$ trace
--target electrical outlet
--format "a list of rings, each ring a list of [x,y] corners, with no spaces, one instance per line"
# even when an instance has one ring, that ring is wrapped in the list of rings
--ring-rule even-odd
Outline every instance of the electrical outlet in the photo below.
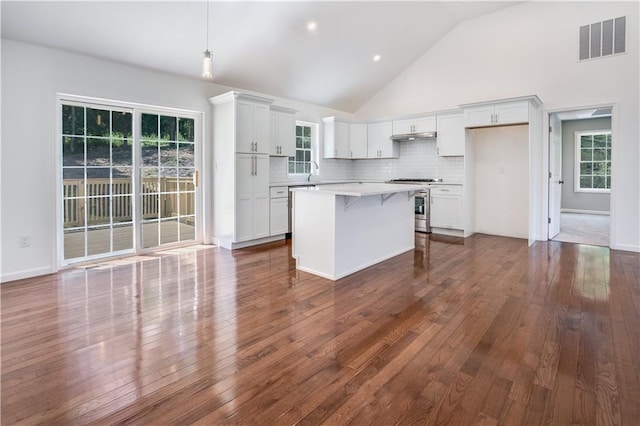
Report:
[[[20,236],[19,239],[19,247],[21,248],[25,248],[30,247],[31,243],[31,236],[30,236],[26,235],[28,236]]]
[[[499,168],[499,174],[504,174],[505,172],[505,168],[506,167],[502,166],[500,167]]]

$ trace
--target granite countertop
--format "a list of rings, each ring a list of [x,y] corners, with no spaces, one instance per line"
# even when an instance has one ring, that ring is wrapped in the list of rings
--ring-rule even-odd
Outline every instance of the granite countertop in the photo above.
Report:
[[[329,185],[337,184],[358,183],[384,183],[381,181],[353,180],[312,180],[310,181],[296,181],[274,182],[270,182],[270,187],[283,186],[291,187],[302,186]]]
[[[401,184],[373,183],[345,183],[343,184],[326,184],[313,187],[297,188],[292,188],[291,191],[303,191],[323,193],[331,193],[335,195],[341,195],[359,197],[388,194],[403,192],[420,191],[425,187],[421,185]]]
[[[356,179],[352,180],[312,180],[310,181],[296,181],[274,182],[270,182],[269,187],[285,187],[308,186],[324,185],[347,184],[370,183],[388,184],[381,180],[360,180]],[[446,181],[444,182],[432,182],[421,184],[421,186],[436,185],[463,185],[462,181]]]

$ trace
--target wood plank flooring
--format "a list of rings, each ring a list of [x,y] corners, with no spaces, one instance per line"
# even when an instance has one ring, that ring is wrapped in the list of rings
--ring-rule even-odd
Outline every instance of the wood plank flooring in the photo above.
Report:
[[[215,248],[194,248],[156,254],[92,269],[69,269],[56,274],[1,285],[1,424],[278,424],[285,425],[346,424],[621,425],[640,425],[640,254],[558,242],[539,242],[529,249],[524,240],[475,234],[467,240],[416,234],[416,249],[335,282],[296,271],[289,244],[282,242],[232,252]]]

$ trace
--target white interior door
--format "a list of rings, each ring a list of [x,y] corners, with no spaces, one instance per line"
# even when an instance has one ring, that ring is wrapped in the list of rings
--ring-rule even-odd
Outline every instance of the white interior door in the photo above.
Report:
[[[549,214],[548,237],[550,239],[554,238],[560,231],[560,220],[561,202],[562,186],[563,182],[562,177],[562,123],[557,114],[550,114],[549,121],[551,129],[549,140],[549,168],[550,172],[549,191]]]

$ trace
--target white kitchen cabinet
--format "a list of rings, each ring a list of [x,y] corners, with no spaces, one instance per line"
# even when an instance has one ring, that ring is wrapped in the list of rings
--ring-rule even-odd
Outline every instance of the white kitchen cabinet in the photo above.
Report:
[[[269,107],[271,99],[234,92],[228,93],[211,98],[213,122],[213,155],[214,159],[213,182],[213,241],[222,247],[232,249],[275,240],[270,238],[270,222],[269,159],[268,155],[271,117]]]
[[[465,144],[465,128],[463,122],[463,114],[452,114],[450,115],[439,115],[437,118],[437,154],[440,156],[464,156]]]
[[[406,134],[413,133],[432,132],[436,131],[436,116],[426,116],[424,117],[415,117],[415,118],[393,121],[393,134]]]
[[[399,158],[399,150],[398,143],[388,139],[393,135],[392,122],[388,121],[389,122],[377,122],[369,123],[367,130],[368,152],[368,158]]]
[[[323,120],[324,142],[324,158],[351,158],[350,151],[350,140],[349,142],[350,133],[349,122],[333,117],[327,117],[322,119]]]
[[[349,123],[349,142],[350,158],[356,159],[360,159],[367,158],[367,123]]]
[[[275,106],[271,106],[270,113],[270,144],[269,155],[274,156],[280,156],[291,157],[295,156],[295,131],[296,127],[295,116],[295,110]]]
[[[261,154],[236,154],[236,235],[235,242],[241,242],[270,236],[269,202],[270,198],[269,183],[269,159],[267,155]]]
[[[253,153],[269,153],[270,139],[270,112],[268,104],[247,99],[238,99],[236,112],[237,116],[236,123],[237,128],[236,145],[236,152]]]
[[[288,205],[289,201],[288,196],[288,187],[272,187],[270,193],[271,193],[270,206],[270,235],[274,236],[286,234],[289,230],[289,217],[288,219],[289,212]]]
[[[432,185],[430,188],[430,226],[433,228],[442,228],[459,230],[463,230],[462,213],[462,187],[457,185]]]
[[[473,127],[484,127],[505,125],[518,124],[524,124],[529,122],[529,101],[523,100],[519,101],[496,103],[487,103],[476,106],[463,106],[464,122],[464,126],[468,128]]]

